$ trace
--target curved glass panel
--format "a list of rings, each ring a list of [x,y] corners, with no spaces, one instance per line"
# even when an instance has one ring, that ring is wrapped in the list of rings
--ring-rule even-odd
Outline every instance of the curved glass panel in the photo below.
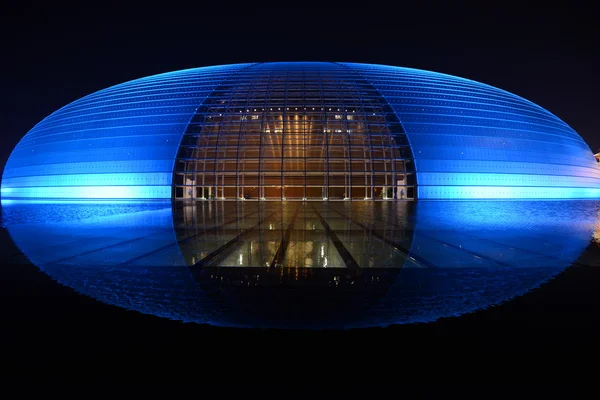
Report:
[[[194,116],[183,138],[175,169],[175,198],[204,198],[261,200],[344,200],[397,199],[414,197],[414,171],[411,152],[400,124],[393,111],[370,83],[349,68],[333,63],[297,63],[259,63],[240,72],[217,87]]]

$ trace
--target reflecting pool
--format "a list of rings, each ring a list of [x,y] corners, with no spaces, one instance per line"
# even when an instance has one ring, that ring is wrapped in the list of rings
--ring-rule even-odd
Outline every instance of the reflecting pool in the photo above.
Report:
[[[598,254],[600,201],[431,201],[409,202],[233,202],[211,201],[189,202],[68,202],[2,201],[3,226],[22,253],[48,276],[80,293],[119,307],[181,321],[236,327],[299,329],[356,328],[431,321],[484,309],[534,289],[571,265],[590,264],[594,257],[581,258],[584,253]]]

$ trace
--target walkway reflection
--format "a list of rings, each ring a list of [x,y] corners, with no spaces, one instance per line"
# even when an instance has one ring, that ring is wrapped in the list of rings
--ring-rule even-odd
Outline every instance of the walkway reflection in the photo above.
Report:
[[[59,203],[3,202],[3,223],[20,250],[39,268],[63,284],[106,303],[173,319],[228,326],[298,328],[343,328],[429,321],[488,307],[532,289],[575,262],[589,244],[598,228],[597,213],[600,203],[592,201],[554,202],[331,202],[204,202],[192,203]]]
[[[240,205],[233,203],[215,203],[202,202],[190,204],[176,203],[174,212],[177,237],[187,264],[206,267],[210,266],[229,267],[340,268],[370,268],[374,267],[401,268],[406,262],[416,264],[414,260],[407,257],[412,237],[406,237],[406,220],[409,207],[413,207],[413,203],[381,203],[368,207],[386,213],[392,210],[402,221],[395,219],[394,225],[377,229],[366,226],[352,216],[352,210],[323,203],[244,203]],[[363,213],[365,209],[356,209],[356,213]]]

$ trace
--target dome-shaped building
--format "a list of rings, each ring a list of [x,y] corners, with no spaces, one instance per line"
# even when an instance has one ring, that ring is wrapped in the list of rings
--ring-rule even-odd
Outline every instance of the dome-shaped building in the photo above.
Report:
[[[2,179],[2,197],[7,198],[117,199],[200,198],[263,200],[302,199],[331,200],[493,198],[600,198],[600,169],[589,147],[573,129],[548,111],[520,97],[482,83],[443,74],[413,69],[368,64],[309,62],[282,62],[227,65],[190,69],[146,77],[104,89],[73,102],[42,120],[19,142],[7,162]]]

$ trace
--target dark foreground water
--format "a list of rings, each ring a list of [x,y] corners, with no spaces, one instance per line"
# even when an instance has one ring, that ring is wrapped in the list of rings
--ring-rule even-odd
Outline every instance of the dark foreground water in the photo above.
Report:
[[[2,205],[3,237],[2,304],[9,339],[4,342],[16,352],[14,357],[34,367],[68,359],[72,367],[81,361],[130,352],[136,366],[148,357],[178,362],[194,353],[217,351],[245,353],[257,345],[263,357],[273,356],[275,349],[297,349],[310,342],[334,357],[373,347],[378,354],[392,354],[399,345],[405,355],[415,350],[410,342],[424,351],[480,351],[518,347],[522,352],[562,341],[583,346],[583,337],[590,334],[599,318],[600,201],[467,201],[295,203],[255,202],[42,203],[5,201]],[[277,328],[283,331],[233,329],[238,328]],[[469,336],[469,346],[459,342]]]
[[[535,288],[571,265],[596,265],[599,257],[585,253],[596,249],[594,235],[600,232],[598,202],[505,202],[425,202],[283,203],[231,202],[165,203],[70,203],[3,202],[3,225],[18,248],[33,264],[57,282],[107,304],[175,320],[231,327],[309,329],[368,327],[431,321],[491,307]]]

